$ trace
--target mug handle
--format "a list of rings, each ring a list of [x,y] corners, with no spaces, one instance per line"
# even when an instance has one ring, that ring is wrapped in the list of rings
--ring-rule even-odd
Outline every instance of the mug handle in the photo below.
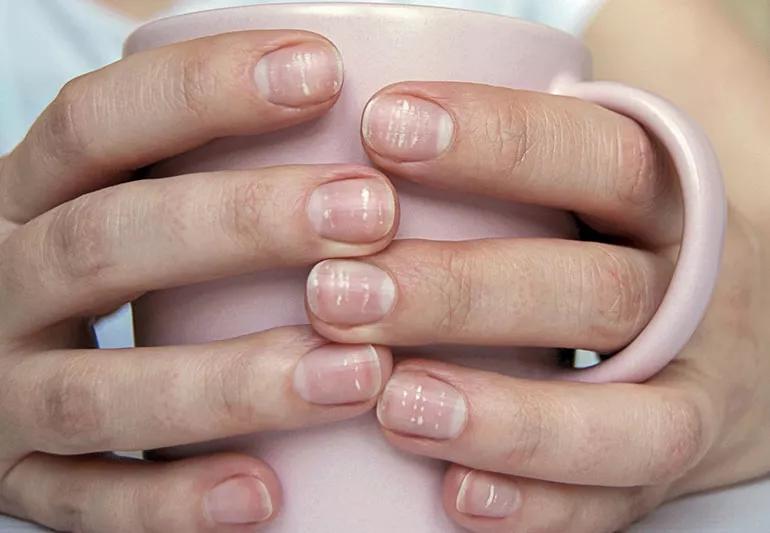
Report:
[[[659,307],[650,321],[631,343],[612,357],[590,368],[570,370],[559,376],[565,379],[586,382],[608,382],[613,381],[642,382],[653,376],[670,362],[687,344],[705,314],[718,278],[727,214],[726,201],[719,163],[705,133],[693,120],[664,99],[639,89],[612,82],[587,81],[558,84],[553,93],[587,100],[634,119],[662,143],[671,156],[680,181],[684,210],[682,239],[676,265],[670,283]]]

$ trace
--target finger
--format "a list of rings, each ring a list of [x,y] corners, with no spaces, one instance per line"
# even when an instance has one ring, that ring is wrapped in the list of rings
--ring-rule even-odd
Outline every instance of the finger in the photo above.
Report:
[[[21,460],[3,477],[0,486],[0,512],[38,523],[59,531],[108,531],[118,533],[165,531],[246,533],[273,519],[279,513],[282,502],[280,484],[272,470],[262,462],[247,456],[227,454],[185,460],[165,464],[100,456],[60,457],[34,453]]]
[[[307,303],[313,325],[322,335],[339,342],[373,342],[394,345],[454,344],[583,348],[603,352],[611,352],[623,347],[635,337],[654,313],[666,289],[671,269],[670,263],[650,252],[605,244],[549,239],[498,240],[460,242],[398,241],[384,251],[363,261],[327,260],[315,266],[308,279]]]
[[[342,71],[340,56],[332,44],[316,34],[289,30],[236,32],[193,40],[139,53],[68,83],[32,127],[28,135],[3,164],[0,176],[0,214],[18,222],[23,222],[67,200],[123,179],[128,172],[223,136],[262,133],[318,117],[332,105],[341,87]]]
[[[410,82],[393,85],[376,94],[365,109],[362,127],[364,145],[372,161],[393,174],[427,184],[574,211],[600,231],[630,236],[659,245],[678,242],[681,231],[682,208],[678,188],[667,163],[667,157],[632,119],[578,99],[467,83]]]
[[[17,428],[14,432],[19,451],[33,449],[56,454],[70,454],[112,450],[150,449],[266,430],[290,429],[350,418],[371,410],[392,366],[390,353],[384,348],[367,345],[333,345],[313,334],[307,327],[289,327],[209,344],[156,348],[56,351],[2,360],[2,370],[6,387],[0,391],[0,427]]]
[[[275,167],[252,171],[211,173],[133,182],[88,194],[44,214],[17,230],[0,247],[4,261],[0,266],[0,329],[10,335],[19,335],[76,315],[91,315],[120,304],[148,290],[181,285],[214,278],[277,267],[306,265],[320,258],[370,254],[386,246],[395,231],[397,212],[395,195],[386,177],[371,168],[347,165]]]
[[[593,385],[576,383],[531,381],[436,362],[413,360],[399,364],[384,390],[376,411],[389,441],[405,451],[443,459],[473,468],[564,483],[615,486],[631,486],[661,483],[681,476],[707,452],[720,420],[708,399],[693,391],[652,385],[620,384]]]
[[[660,502],[660,490],[651,488],[612,488],[558,484],[538,480],[506,476],[475,470],[471,470],[454,465],[448,469],[443,486],[443,503],[448,514],[457,523],[469,531],[481,533],[524,533],[528,532],[549,533],[612,533],[622,530]]]

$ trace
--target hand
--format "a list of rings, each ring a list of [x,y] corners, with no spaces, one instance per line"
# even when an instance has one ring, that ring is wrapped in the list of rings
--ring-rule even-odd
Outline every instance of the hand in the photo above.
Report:
[[[333,341],[398,345],[443,344],[553,346],[582,348],[611,353],[629,343],[652,317],[669,281],[681,231],[682,205],[666,156],[633,120],[576,99],[471,84],[414,82],[394,85],[374,96],[364,116],[363,140],[372,162],[392,174],[424,184],[569,210],[606,242],[535,239],[502,239],[461,242],[397,241],[385,251],[360,261],[322,261],[311,273],[307,298],[314,328]],[[720,283],[706,319],[685,350],[662,372],[645,384],[590,384],[523,380],[430,360],[410,359],[399,362],[378,403],[378,416],[387,439],[401,450],[454,462],[445,475],[443,499],[448,514],[459,524],[475,532],[543,531],[610,532],[623,527],[669,498],[762,475],[770,469],[770,421],[768,292],[759,275],[770,243],[759,237],[752,222],[732,212]],[[343,291],[350,305],[331,305]],[[351,282],[343,287],[334,281],[344,275]],[[422,417],[411,416],[418,406]]]
[[[120,459],[100,452],[156,448],[263,430],[287,429],[352,417],[371,409],[392,364],[388,350],[367,345],[340,346],[321,339],[305,327],[289,327],[205,345],[117,350],[92,350],[88,327],[91,319],[147,291],[262,269],[310,264],[323,258],[372,254],[388,244],[394,232],[397,208],[391,185],[381,173],[367,168],[341,165],[276,167],[250,171],[218,172],[127,182],[132,171],[222,136],[265,132],[316,118],[334,105],[343,77],[334,47],[316,35],[292,31],[251,31],[201,39],[138,54],[68,83],[14,151],[0,160],[0,511],[60,530],[128,532],[147,531],[247,531],[278,514],[282,497],[278,480],[267,464],[245,455],[225,454],[164,464]]]

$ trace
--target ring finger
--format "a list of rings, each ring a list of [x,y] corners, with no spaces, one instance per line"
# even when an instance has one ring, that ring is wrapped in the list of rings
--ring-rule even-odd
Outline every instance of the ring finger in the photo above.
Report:
[[[370,345],[333,345],[313,334],[307,327],[286,327],[225,341],[197,345],[117,350],[66,350],[2,358],[0,368],[9,385],[0,392],[0,428],[12,428],[3,453],[37,450],[55,454],[75,454],[101,451],[151,449],[261,431],[289,429],[350,418],[371,409],[393,365],[388,350]]]

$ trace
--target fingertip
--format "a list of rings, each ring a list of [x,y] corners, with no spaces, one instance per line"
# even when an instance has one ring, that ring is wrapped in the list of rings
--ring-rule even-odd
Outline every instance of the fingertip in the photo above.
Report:
[[[337,406],[345,406],[370,409],[382,389],[384,382],[390,374],[392,367],[389,352],[383,347],[377,348],[370,344],[357,345],[328,343],[320,346],[304,354],[298,361],[293,373],[292,384],[295,393],[304,401],[314,405]]]
[[[186,459],[168,465],[173,469],[189,467],[194,470],[193,476],[199,477],[194,485],[199,489],[200,509],[204,522],[211,526],[254,526],[272,521],[279,512],[283,504],[281,484],[273,469],[264,462],[248,455],[236,453],[222,453],[205,457]]]
[[[464,479],[471,470],[466,467],[454,463],[450,463],[444,475],[442,486],[442,502],[447,513],[451,516],[457,514],[457,501],[460,488]]]

